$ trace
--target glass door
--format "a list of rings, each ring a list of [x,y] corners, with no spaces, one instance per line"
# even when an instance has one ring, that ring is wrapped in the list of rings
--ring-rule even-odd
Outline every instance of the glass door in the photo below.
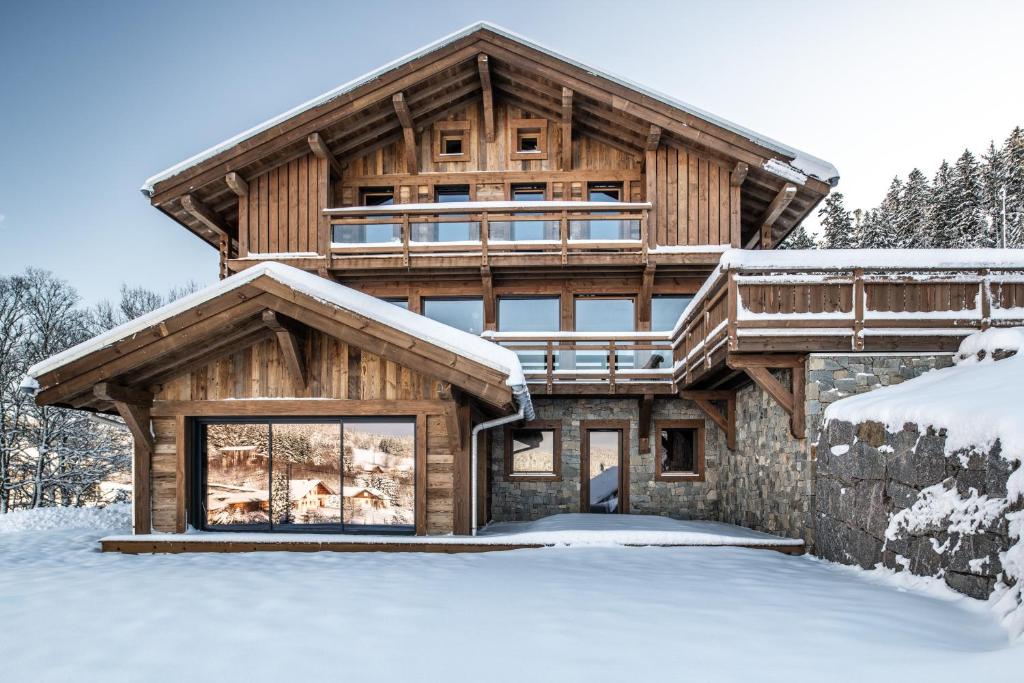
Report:
[[[627,427],[617,427],[609,423],[592,423],[588,426],[585,420],[581,425],[581,490],[580,512],[612,514],[628,512],[628,465],[625,449],[628,442]]]

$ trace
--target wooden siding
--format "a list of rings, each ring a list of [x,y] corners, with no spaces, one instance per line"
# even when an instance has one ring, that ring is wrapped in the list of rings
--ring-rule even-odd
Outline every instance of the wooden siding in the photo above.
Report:
[[[318,191],[322,166],[313,154],[307,154],[250,180],[248,196],[238,198],[239,216],[240,256],[250,253],[317,252]]]
[[[429,534],[468,533],[468,516],[457,517],[456,507],[468,509],[468,501],[456,503],[456,484],[468,480],[468,438],[462,440],[460,449],[453,448],[443,411],[459,409],[455,402],[442,400],[450,391],[444,383],[310,329],[302,344],[309,380],[307,388],[297,386],[284,361],[276,340],[264,340],[167,381],[156,395],[156,406],[184,406],[193,415],[210,415],[209,402],[230,400],[233,407],[246,405],[234,399],[332,399],[354,401],[408,401],[395,406],[435,405],[435,410],[417,414],[418,438],[425,443],[425,474],[418,477],[417,485],[425,487],[425,495],[417,494],[418,505],[423,505],[422,530]],[[151,463],[153,529],[160,532],[183,531],[186,490],[183,471],[188,436],[183,416],[165,416],[154,417],[155,450]],[[256,409],[250,404],[251,415],[270,415],[276,403],[288,404],[288,415],[294,415],[294,401],[268,401]],[[311,403],[311,414],[323,414],[315,409],[325,402]],[[458,467],[466,468],[464,476],[457,473]]]
[[[740,203],[740,188],[730,186],[730,167],[681,147],[660,145],[656,152],[648,154],[648,169],[647,190],[653,195],[647,198],[653,205],[650,245],[714,245],[731,243],[734,229],[738,240],[739,216],[732,208]]]

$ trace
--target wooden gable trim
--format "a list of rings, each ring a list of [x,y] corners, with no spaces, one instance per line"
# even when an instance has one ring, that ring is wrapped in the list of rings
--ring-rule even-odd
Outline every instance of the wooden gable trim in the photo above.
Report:
[[[495,119],[493,99],[493,91],[491,80],[488,58],[487,54],[480,54],[477,58],[478,73],[479,73],[482,92],[482,97],[485,140],[489,143],[494,142],[495,138]]]
[[[404,152],[407,172],[414,175],[418,173],[418,168],[416,138],[412,116],[404,94],[400,92],[393,95],[392,101],[395,112],[402,129]]]
[[[338,178],[342,177],[344,167],[332,153],[319,132],[313,132],[307,138],[307,142],[312,152],[318,159],[328,162],[332,171],[336,174]],[[268,172],[273,169],[269,169],[263,173]]]
[[[562,169],[567,171],[572,169],[572,129],[573,107],[573,100],[574,92],[570,89],[563,86],[562,91],[561,143],[561,165]]]
[[[293,330],[284,325],[273,310],[265,310],[262,314],[262,321],[274,334],[287,367],[296,385],[304,389],[308,386],[308,376],[302,346]]]

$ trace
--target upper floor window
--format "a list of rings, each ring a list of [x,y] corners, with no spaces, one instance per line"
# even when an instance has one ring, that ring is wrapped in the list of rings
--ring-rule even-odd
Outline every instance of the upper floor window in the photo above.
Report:
[[[423,315],[427,317],[455,328],[474,334],[481,334],[483,330],[483,298],[430,298],[423,300]]]
[[[392,304],[404,309],[409,310],[409,303],[407,298],[385,298],[384,300]]]
[[[529,241],[558,239],[558,221],[528,220],[517,220],[509,223],[510,233],[508,238],[514,241]],[[511,200],[517,202],[542,201],[546,200],[546,185],[542,183],[520,183],[510,185]],[[529,215],[526,211],[519,215]]]
[[[385,243],[397,242],[401,240],[401,226],[396,223],[376,223],[363,225],[334,225],[332,231],[332,242],[344,244]],[[394,204],[394,187],[364,187],[359,189],[360,206],[381,206]],[[382,214],[376,218],[387,218],[391,216]]]
[[[543,183],[517,183],[511,185],[510,190],[512,201],[544,201],[546,198],[546,185]]]
[[[498,297],[498,329],[502,331],[533,332],[558,331],[560,327],[560,300],[558,296],[538,298],[512,297]]]
[[[588,184],[588,197],[589,201],[600,202],[621,202],[623,199],[623,184],[620,182],[592,182]]]
[[[669,331],[673,329],[680,316],[693,297],[686,295],[654,295],[651,302],[651,331]]]
[[[579,296],[575,301],[575,331],[599,332],[606,331],[635,331],[635,299],[627,297]]]
[[[557,421],[539,421],[527,422],[521,427],[505,429],[505,473],[507,478],[523,480],[560,480],[561,440],[561,423]]]
[[[434,163],[470,161],[470,138],[471,124],[467,121],[442,121],[434,124],[432,146]]]
[[[514,160],[547,159],[547,121],[543,119],[511,119],[510,124],[510,157]]]
[[[574,221],[570,224],[572,239],[583,239],[609,241],[626,240],[638,240],[640,235],[640,221],[632,219],[606,218],[595,218],[588,220]],[[620,202],[624,201],[623,182],[590,182],[588,186],[588,200],[594,202]],[[614,214],[615,210],[593,211],[597,214],[605,213]]]
[[[468,185],[437,185],[435,188],[435,202],[466,202],[470,201],[470,191]]]

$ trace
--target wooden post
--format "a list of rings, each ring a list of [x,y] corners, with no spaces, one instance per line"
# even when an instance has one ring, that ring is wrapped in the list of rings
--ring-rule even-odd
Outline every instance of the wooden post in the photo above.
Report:
[[[98,383],[93,388],[93,393],[99,399],[111,402],[127,426],[133,438],[133,456],[132,467],[133,489],[133,534],[148,534],[152,532],[151,460],[156,446],[152,430],[151,419],[152,394],[136,389],[108,383]]]
[[[481,265],[485,267],[489,266],[489,258],[488,254],[489,244],[489,216],[486,211],[481,214],[480,229],[481,255]]]
[[[567,257],[569,233],[568,212],[564,209],[561,211],[560,224],[561,256],[561,264],[565,265],[567,262]]]
[[[855,351],[862,351],[864,348],[864,340],[863,335],[865,316],[865,298],[864,275],[863,268],[856,268],[854,271],[853,291],[854,299],[854,332],[853,347]]]
[[[402,231],[402,244],[403,266],[408,267],[410,263],[410,246],[411,232],[410,217],[408,213],[403,213],[402,218],[401,233]]]
[[[561,169],[567,171],[572,169],[572,130],[573,90],[563,86],[562,93],[561,147]]]

